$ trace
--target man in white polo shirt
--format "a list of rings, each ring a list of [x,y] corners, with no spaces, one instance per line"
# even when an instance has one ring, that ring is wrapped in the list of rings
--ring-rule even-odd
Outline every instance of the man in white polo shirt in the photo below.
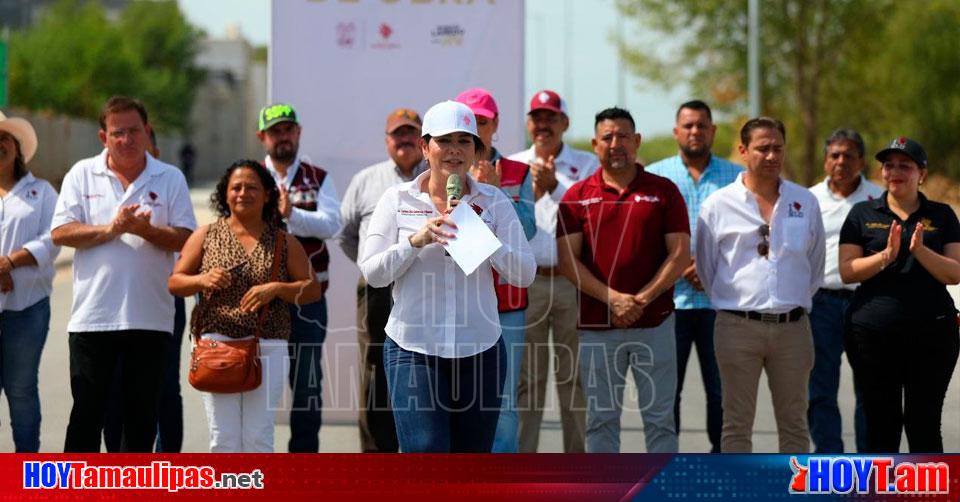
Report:
[[[556,364],[554,369],[563,434],[564,451],[568,453],[584,452],[586,409],[576,356],[580,348],[576,330],[578,309],[576,288],[559,273],[555,235],[560,201],[570,186],[594,174],[600,163],[593,153],[575,149],[563,142],[563,135],[569,127],[566,104],[555,91],[544,90],[534,94],[530,102],[526,126],[533,146],[508,158],[530,164],[533,178],[537,232],[530,241],[537,263],[537,277],[528,290],[527,328],[525,338],[528,347],[522,365],[517,394],[519,414],[519,452],[537,452],[550,362],[551,335]]]
[[[816,453],[829,454],[843,453],[841,417],[838,406],[838,392],[844,342],[846,312],[857,284],[843,284],[838,267],[839,233],[849,212],[856,203],[879,198],[885,190],[863,177],[865,146],[858,132],[848,129],[837,129],[825,141],[824,180],[809,189],[819,201],[826,239],[825,272],[823,286],[814,296],[810,319],[815,351],[815,363],[810,375],[808,421]],[[860,400],[859,385],[855,384],[856,406],[854,415],[855,437],[858,451],[865,451],[865,420]]]
[[[811,298],[822,283],[825,248],[823,225],[817,200],[807,189],[780,177],[784,159],[785,129],[781,121],[767,117],[757,117],[747,121],[741,129],[739,151],[747,168],[734,182],[714,192],[702,204],[696,228],[696,269],[704,288],[717,311],[714,333],[715,352],[721,378],[723,419],[721,449],[722,453],[747,453],[752,451],[752,434],[760,375],[766,372],[775,414],[781,453],[809,453],[809,441],[806,417],[809,376],[814,357],[813,344],[807,312],[811,309]]]
[[[122,360],[123,452],[151,452],[156,432],[158,402],[165,349],[174,325],[174,301],[167,289],[167,280],[173,268],[174,257],[196,225],[186,182],[180,170],[147,155],[150,127],[143,103],[127,97],[116,96],[109,99],[101,112],[99,138],[105,148],[99,155],[77,162],[65,176],[51,226],[53,243],[76,248],[74,259],[73,308],[68,326],[69,336],[71,388],[74,401],[65,441],[64,452],[99,452],[106,399],[117,363]]]

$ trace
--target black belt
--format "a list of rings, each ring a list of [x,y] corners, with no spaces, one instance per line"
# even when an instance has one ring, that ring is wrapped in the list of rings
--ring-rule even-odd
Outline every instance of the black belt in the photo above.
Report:
[[[835,289],[821,288],[817,291],[820,293],[832,296],[843,299],[851,299],[854,295],[854,291],[845,289]]]
[[[765,313],[753,311],[723,310],[725,312],[741,317],[752,320],[773,323],[779,323],[794,322],[800,319],[804,313],[804,309],[800,306],[786,313],[774,314],[776,313]]]

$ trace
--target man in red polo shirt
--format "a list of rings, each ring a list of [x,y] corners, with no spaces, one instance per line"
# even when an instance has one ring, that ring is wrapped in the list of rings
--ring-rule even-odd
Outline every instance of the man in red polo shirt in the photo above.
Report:
[[[560,270],[579,290],[580,377],[588,403],[586,445],[587,452],[618,452],[623,390],[628,368],[632,371],[639,395],[647,452],[667,453],[679,450],[673,409],[677,382],[674,325],[673,285],[690,262],[690,233],[685,203],[677,187],[670,180],[646,172],[635,156],[642,137],[635,132],[635,122],[628,111],[614,107],[596,114],[593,147],[602,167],[594,175],[573,185],[562,198],[557,228],[557,244]]]

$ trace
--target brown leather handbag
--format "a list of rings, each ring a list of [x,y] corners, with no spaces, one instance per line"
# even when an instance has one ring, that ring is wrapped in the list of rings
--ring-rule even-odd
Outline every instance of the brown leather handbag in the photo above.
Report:
[[[205,392],[222,393],[236,393],[254,390],[261,385],[262,377],[259,344],[261,326],[266,314],[268,305],[264,305],[260,311],[253,339],[221,341],[201,338],[199,333],[193,333],[194,342],[191,354],[191,364],[188,378],[191,385],[198,390]],[[271,270],[270,282],[277,281],[282,243],[285,239],[285,233],[281,231],[277,234]]]

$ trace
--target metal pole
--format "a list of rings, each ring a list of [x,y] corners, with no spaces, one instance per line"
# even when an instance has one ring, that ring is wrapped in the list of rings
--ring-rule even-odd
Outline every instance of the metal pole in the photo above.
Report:
[[[749,26],[748,37],[748,85],[749,105],[750,117],[756,117],[761,114],[760,93],[759,50],[759,0],[749,0],[748,5]]]
[[[564,37],[563,44],[564,62],[563,66],[564,70],[564,88],[563,92],[564,98],[568,105],[572,102],[573,96],[573,70],[572,66],[573,54],[572,44],[573,40],[573,35],[572,30],[573,26],[572,15],[573,6],[571,0],[566,0],[564,4],[564,20],[563,33]]]
[[[624,108],[628,108],[626,104],[626,78],[623,60],[619,52],[619,47],[624,39],[625,33],[623,17],[618,11],[616,16],[617,44],[618,53],[617,62],[617,106]]]

